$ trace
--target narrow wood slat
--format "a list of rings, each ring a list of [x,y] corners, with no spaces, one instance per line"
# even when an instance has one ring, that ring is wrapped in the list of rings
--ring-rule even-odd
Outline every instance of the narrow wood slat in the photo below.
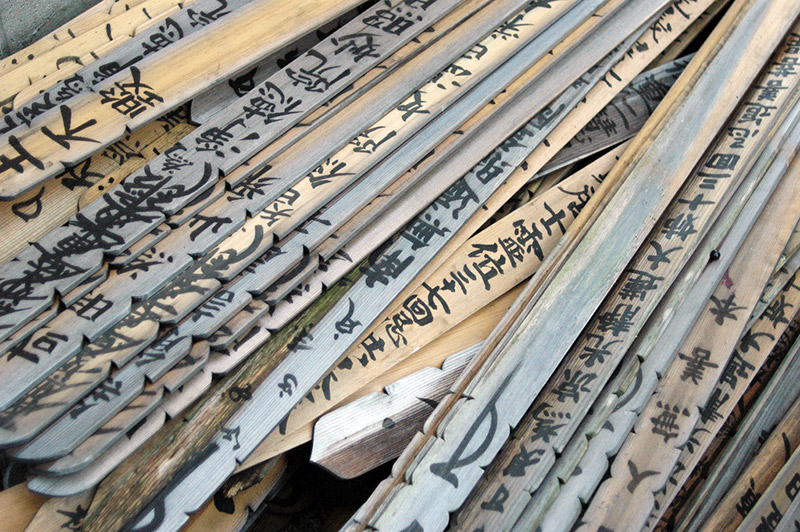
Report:
[[[744,330],[745,318],[752,310],[800,213],[792,210],[792,201],[800,198],[800,159],[792,166],[777,188],[770,206],[756,223],[740,249],[720,287],[715,292],[692,331],[680,347],[677,357],[661,380],[658,389],[641,414],[638,423],[618,454],[611,470],[612,477],[600,486],[587,511],[587,522],[608,524],[613,531],[627,522],[636,527],[643,527],[653,507],[653,494],[664,485],[680,454],[679,446],[684,445],[700,421],[700,408],[712,408],[707,403],[734,347],[736,340]],[[767,227],[779,228],[774,241],[765,247],[762,234]],[[608,494],[613,492],[613,503]]]
[[[28,61],[32,60],[29,56],[35,56],[42,51],[46,51],[66,39],[71,38],[70,32],[75,33],[70,27],[75,27],[79,34],[82,30],[84,23],[93,28],[98,21],[106,20],[114,0],[101,0],[101,1],[79,14],[45,36],[39,39],[27,47],[8,55],[0,60],[0,73],[5,73]]]
[[[286,423],[287,432],[316,418],[375,377],[385,372],[495,298],[514,287],[533,273],[592,195],[596,187],[614,164],[622,150],[617,148],[596,162],[467,241],[415,291],[400,304],[395,304],[388,313],[364,334],[361,341],[351,348],[337,364],[336,368],[322,379],[324,393],[314,390],[291,412]],[[549,232],[541,223],[540,219],[555,220]],[[405,237],[414,241],[414,234],[406,231]]]
[[[736,530],[740,532],[755,530],[759,527],[768,527],[777,528],[787,510],[791,510],[792,503],[797,496],[800,489],[800,447],[796,447],[791,456],[777,473],[767,489],[761,494],[754,508],[752,508]]]
[[[422,425],[424,420],[455,380],[463,368],[482,344],[478,343],[447,358],[440,367],[429,367],[387,386],[384,393],[374,393],[325,414],[315,423],[313,445],[310,460],[342,478],[354,478],[396,457]]]
[[[340,402],[335,407],[342,406],[363,397],[368,394],[381,391],[384,387],[397,380],[408,376],[428,366],[440,366],[453,351],[465,349],[486,338],[493,328],[510,306],[519,289],[514,289],[485,307],[419,350],[403,362],[382,375],[378,376]],[[246,460],[237,468],[237,472],[256,465],[312,439],[315,419],[303,426],[293,427],[287,424],[286,434],[274,432],[267,437]]]
[[[736,530],[756,501],[758,494],[763,494],[781,467],[789,460],[791,451],[800,447],[800,401],[796,400],[767,438],[756,454],[747,464],[742,464],[743,470],[736,481],[706,522],[708,527],[724,526],[726,530]]]
[[[125,176],[156,156],[158,151],[163,151],[170,147],[188,132],[187,115],[185,108],[178,108],[167,115],[130,134],[53,180],[13,201],[0,203],[0,221],[6,232],[7,237],[0,241],[0,263],[5,264],[24,249],[29,241],[35,241],[69,220],[78,210],[79,201],[97,197],[122,180]]]
[[[225,107],[265,80],[284,66],[290,63],[292,59],[306,52],[347,22],[357,15],[357,10],[351,10],[338,18],[301,37],[283,49],[276,52],[245,71],[236,73],[232,78],[223,81],[192,98],[191,105],[191,117],[193,123],[201,125],[208,121],[212,116]]]
[[[776,346],[784,331],[788,326],[791,315],[785,315],[788,309],[800,308],[800,287],[794,284],[794,275],[791,281],[771,303],[767,309],[742,338],[730,358],[717,384],[703,408],[699,422],[692,436],[692,444],[682,450],[677,462],[678,466],[670,475],[665,492],[659,492],[655,499],[658,511],[654,511],[648,518],[648,529],[654,528],[704,454],[720,431],[725,421],[754,378],[757,370],[762,367],[767,356]]]
[[[64,44],[39,54],[32,60],[0,76],[0,101],[11,99],[34,82],[57,71],[60,65],[65,62],[76,62],[119,37],[132,35],[136,27],[162,12],[179,4],[179,0],[150,0],[141,5],[109,19],[105,23],[78,35]],[[56,81],[51,81],[45,88],[53,85]]]
[[[550,136],[546,147],[543,151],[537,148],[537,152],[542,153],[539,160],[541,161],[545,161],[548,153],[552,156],[556,151],[568,141],[568,136],[563,134],[557,142],[558,137]],[[233,354],[239,351],[248,349],[248,345],[257,345],[258,341],[263,341],[268,333],[262,326],[253,331],[253,335],[248,335],[245,344],[225,355],[228,356],[236,356]],[[607,97],[610,101],[612,95],[619,89],[614,89],[613,87],[609,89],[604,86],[599,88],[606,90],[609,96],[604,96],[602,90],[598,91],[597,89],[593,90],[591,94],[597,94],[587,102],[595,102],[594,104],[588,103],[585,105],[597,105],[601,109],[604,102],[609,100],[602,100]],[[520,186],[526,182],[529,178],[529,172],[536,171],[537,168],[532,161],[537,160],[529,158],[525,163],[531,166],[524,172],[518,171],[512,176],[516,183]],[[626,70],[619,66],[624,64],[630,66],[632,66],[624,61],[615,67],[616,74],[615,78],[621,79],[625,79],[624,76],[629,75],[631,79],[636,74],[636,70]],[[577,118],[580,116],[577,112],[569,115],[565,120],[565,126],[569,125],[570,126],[565,128],[568,132],[570,127],[576,128],[572,131],[577,131],[586,121],[585,119],[577,124],[573,123],[570,124],[571,117]],[[644,46],[637,48],[639,51],[646,50],[649,52],[658,53],[658,48],[657,43],[650,43],[652,46]],[[414,208],[415,202],[419,201],[412,198],[412,201],[406,204],[401,203],[398,206],[400,210],[408,210]],[[681,18],[679,18],[673,21],[670,21],[670,27],[679,33],[680,29]],[[348,256],[352,256],[356,257],[361,256],[355,249],[350,249],[346,248]],[[379,223],[373,224],[373,227],[379,228],[385,226],[387,222],[382,219]],[[271,444],[269,443],[272,438],[271,436],[263,445],[263,449],[269,449]],[[402,302],[412,291],[407,290],[405,295],[398,299]],[[643,58],[644,62],[639,64],[644,65],[652,59]],[[426,278],[423,277],[413,285],[419,287],[419,283]],[[632,53],[630,57],[638,57],[637,53]],[[425,197],[428,193],[422,193],[419,197]],[[659,42],[665,43],[663,34],[661,36],[662,40]],[[363,242],[366,238],[360,238],[359,243]],[[279,435],[275,435],[279,441],[281,437]],[[424,275],[426,275],[426,276],[430,275],[430,271]],[[544,162],[538,162],[539,166]],[[499,205],[492,208],[496,209]],[[514,186],[512,185],[508,185],[507,187]],[[382,321],[385,318],[381,318]],[[263,452],[268,453],[268,451]],[[631,64],[635,65],[636,63]]]
[[[60,105],[64,105],[81,95],[92,91],[94,87],[116,74],[128,66],[136,64],[148,56],[178,43],[185,37],[202,29],[212,22],[225,17],[235,10],[249,4],[251,0],[194,0],[191,8],[177,12],[162,23],[136,35],[123,45],[106,54],[102,59],[93,62],[32,100],[23,104],[2,117],[3,126],[0,130],[0,134],[5,141],[11,133],[19,134],[24,128],[33,126],[45,115]],[[114,6],[131,7],[130,3],[116,2]]]

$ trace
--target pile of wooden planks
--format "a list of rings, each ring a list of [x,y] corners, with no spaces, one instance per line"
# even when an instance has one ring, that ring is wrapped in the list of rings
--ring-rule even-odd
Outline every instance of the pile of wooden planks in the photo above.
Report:
[[[379,477],[316,530],[427,532],[435,530],[796,530],[800,525],[800,341],[800,5],[790,0],[292,0],[103,0],[82,16],[0,63],[0,221],[0,437],[4,531],[310,530],[302,514],[286,518],[299,486],[309,482],[308,460],[343,479]],[[292,450],[310,441],[310,456]]]

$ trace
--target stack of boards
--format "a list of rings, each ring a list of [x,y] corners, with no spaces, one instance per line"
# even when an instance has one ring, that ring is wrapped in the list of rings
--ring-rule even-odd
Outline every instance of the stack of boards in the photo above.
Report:
[[[278,529],[254,518],[294,477],[295,447],[311,441],[310,461],[343,478],[354,478],[394,460],[390,473],[339,527],[346,532],[738,530],[800,530],[800,104],[800,3],[793,0],[196,0],[101,0],[93,9],[0,63],[0,435],[4,486],[0,517],[3,531],[229,531]]]

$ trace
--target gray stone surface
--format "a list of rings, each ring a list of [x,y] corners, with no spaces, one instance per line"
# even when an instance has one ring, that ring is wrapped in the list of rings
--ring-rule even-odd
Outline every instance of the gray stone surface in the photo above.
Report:
[[[0,57],[4,57],[26,46],[50,32],[98,2],[98,0],[0,0]]]

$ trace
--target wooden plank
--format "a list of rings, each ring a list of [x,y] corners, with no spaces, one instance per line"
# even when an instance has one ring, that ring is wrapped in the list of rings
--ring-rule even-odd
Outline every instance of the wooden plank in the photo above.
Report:
[[[785,512],[791,509],[793,501],[797,498],[800,481],[800,447],[796,447],[791,456],[777,473],[767,489],[762,493],[754,507],[752,508],[736,530],[742,532],[749,530],[754,530],[759,526],[768,526],[776,528],[780,525]]]
[[[293,426],[301,426],[316,418],[349,395],[355,388],[365,385],[377,376],[382,374],[494,299],[533,274],[586,203],[623,151],[618,148],[549,191],[467,241],[415,291],[401,303],[395,303],[386,317],[376,322],[322,380],[324,393],[314,390],[291,412],[286,423],[286,431],[291,432]],[[540,219],[557,220],[548,231]],[[414,234],[406,231],[404,237],[416,243]],[[374,345],[386,346],[381,350],[368,348]]]
[[[627,522],[636,527],[644,526],[654,504],[653,494],[664,486],[680,455],[680,447],[684,445],[701,420],[700,408],[706,413],[715,406],[707,403],[746,323],[745,317],[752,311],[800,213],[792,210],[792,202],[800,197],[800,159],[797,159],[779,185],[770,204],[756,223],[740,249],[721,285],[715,292],[692,331],[680,347],[677,357],[661,380],[655,393],[642,412],[632,434],[627,439],[615,460],[610,479],[601,484],[586,514],[587,522],[608,524],[612,530]],[[763,244],[763,231],[768,227],[780,228],[768,247]],[[654,471],[646,478],[639,476],[642,471]]]
[[[107,19],[114,0],[102,0],[96,4],[30,45],[18,51],[8,55],[0,60],[0,74],[8,72],[20,65],[31,60],[40,52],[46,51],[67,39],[72,38],[70,34],[81,33],[85,27],[93,27],[98,23]]]
[[[729,511],[739,501],[726,498],[729,490],[740,490],[737,480],[753,462],[761,443],[761,435],[769,431],[779,423],[797,399],[797,395],[784,393],[798,377],[800,369],[798,353],[800,346],[796,340],[773,377],[745,418],[739,426],[734,437],[717,460],[700,492],[707,497],[698,501],[687,515],[682,524],[683,530],[701,530],[708,523],[713,524],[731,519],[738,523],[743,517]],[[716,508],[720,508],[721,512],[717,515]]]
[[[675,354],[675,338],[682,338],[695,323],[696,317],[709,299],[715,286],[723,277],[741,242],[772,192],[775,181],[783,175],[787,158],[792,158],[794,142],[788,141],[780,162],[771,168],[776,147],[766,149],[747,178],[730,200],[709,234],[656,310],[629,350],[635,361],[638,354],[647,356],[636,373],[633,387],[623,397],[608,421],[597,434],[592,437],[580,463],[580,477],[569,486],[570,492],[560,508],[569,507],[570,511],[551,512],[545,517],[549,526],[570,529],[582,510],[582,504],[590,498],[609,466],[608,458],[616,453],[636,420],[638,413],[651,396],[658,382],[657,377],[665,373]],[[796,126],[796,121],[787,119],[771,143],[778,146],[782,145],[786,133]],[[708,258],[713,250],[720,251],[720,259],[710,263]],[[625,388],[611,389],[611,394],[622,393]],[[769,169],[772,173],[762,179],[762,175]],[[662,340],[664,344],[662,348],[656,349]]]
[[[724,526],[729,530],[736,530],[755,502],[759,494],[763,494],[780,469],[790,458],[791,451],[797,449],[800,445],[800,402],[796,400],[760,448],[757,455],[747,463],[742,465],[744,469],[737,480],[708,519],[707,527]]]
[[[357,15],[357,10],[351,10],[334,20],[303,36],[285,48],[260,61],[255,65],[245,71],[239,72],[234,76],[219,83],[194,97],[191,102],[191,117],[193,123],[202,125],[221,109],[226,107],[251,89],[260,84],[273,74],[292,61],[292,59],[306,52],[321,41]]]
[[[10,72],[1,74],[0,102],[11,99],[34,82],[57,71],[64,62],[80,63],[80,59],[92,53],[121,36],[131,36],[136,27],[165,11],[179,5],[179,0],[150,0],[110,18],[106,22],[78,35],[61,45],[39,54],[35,58],[20,65]],[[47,89],[56,82],[52,80],[43,88]]]
[[[268,334],[264,328],[256,328],[259,330],[254,330],[252,335],[248,335],[247,340],[243,348],[252,343],[257,344],[260,338],[264,339],[266,334]],[[561,144],[556,141],[554,137],[550,136],[550,140],[546,145],[553,149],[549,152],[551,155],[558,151],[559,147],[566,143],[568,141],[568,137],[565,135],[562,136]],[[517,186],[524,184],[528,179],[530,174],[526,172],[518,172],[513,175],[521,174],[516,179],[516,183],[520,184]],[[637,49],[642,50],[655,51],[652,53],[657,53],[658,49],[657,43],[649,43],[649,46],[642,46]],[[676,31],[679,31],[681,20],[679,17],[677,20],[671,21],[670,26],[671,28],[675,28]],[[409,203],[405,205],[401,204],[401,208],[407,210],[413,208],[415,202],[420,200],[414,200]],[[625,70],[618,65],[615,69],[617,76],[625,76]],[[348,256],[358,257],[360,255],[353,249],[344,248],[347,249]],[[575,128],[574,131],[580,130],[582,124],[586,121],[583,122],[576,125],[574,123],[570,126]],[[271,436],[266,442],[264,442],[263,448],[268,449],[270,445],[269,443],[272,438]],[[387,224],[382,219],[380,224],[374,224],[375,227],[382,227]],[[599,106],[596,108],[602,108],[602,106],[605,102],[601,99],[599,102],[594,104]],[[631,78],[635,75],[636,71],[627,70],[628,74]],[[531,164],[530,172],[535,172],[537,168]],[[402,301],[405,297],[409,295],[410,291],[407,291],[406,295],[399,300]],[[419,286],[419,281],[424,280],[424,276],[421,280],[416,282],[414,286]],[[573,115],[569,115],[566,119],[567,123]],[[615,92],[610,92],[612,93],[607,96],[609,100],[614,93]],[[650,59],[644,59],[644,63],[640,64],[646,64]],[[596,90],[592,92],[599,95],[603,93],[602,91],[598,94]],[[662,34],[661,44],[665,42]],[[233,356],[233,353],[230,353],[225,356]],[[546,148],[543,153],[548,153]],[[541,152],[541,150],[537,147],[537,151]],[[423,193],[420,197],[426,197]],[[500,190],[509,190],[507,188]],[[359,241],[361,242],[364,240],[363,238]],[[430,272],[426,274],[430,276]],[[587,101],[592,102],[592,99]],[[532,161],[529,158],[528,162]],[[625,79],[623,77],[619,79]],[[580,116],[575,114],[574,116]],[[291,424],[291,418],[290,421]]]
[[[234,10],[248,4],[251,0],[193,0],[192,8],[179,11],[165,21],[143,32],[135,32],[136,36],[120,47],[110,52],[104,57],[91,63],[72,76],[28,102],[13,110],[2,118],[3,126],[0,131],[4,138],[19,128],[29,127],[49,111],[61,104],[65,104],[80,95],[90,91],[94,87],[125,68],[125,65],[134,65],[149,55],[168,48],[191,34],[201,30],[212,21],[226,17]],[[117,15],[136,4],[129,2],[115,2],[109,15]],[[120,11],[112,9],[116,6]]]
[[[4,513],[4,527],[6,527],[11,531],[24,530],[25,526],[30,522],[38,508],[47,499],[27,490],[24,485],[20,484],[3,491]]]
[[[25,527],[18,529],[32,532],[37,531],[58,532],[65,529],[74,529],[79,527],[83,516],[93,495],[93,491],[67,498],[57,498],[49,499],[41,505],[32,520]]]
[[[648,518],[648,528],[652,529],[663,515],[702,457],[722,428],[723,424],[750,384],[755,376],[755,371],[763,365],[767,357],[777,344],[791,317],[785,314],[800,306],[800,289],[794,283],[795,275],[791,281],[770,303],[761,316],[738,343],[707,403],[703,407],[701,417],[692,437],[692,445],[683,449],[678,459],[678,467],[670,475],[666,490],[658,494],[655,499],[657,509]]]
[[[96,198],[121,181],[126,176],[173,145],[189,131],[186,108],[178,108],[111,145],[101,152],[75,166],[65,173],[13,201],[0,203],[0,223],[5,228],[7,237],[0,241],[0,263],[5,264],[26,248],[29,241],[35,241],[69,220],[78,210],[79,202]]]
[[[430,412],[448,390],[472,356],[483,344],[478,343],[447,358],[441,367],[428,367],[386,387],[384,393],[370,394],[322,416],[315,425],[312,453],[310,460],[342,478],[354,478],[396,457],[422,425]]]
[[[341,406],[371,393],[377,392],[390,383],[410,375],[416,371],[431,365],[442,365],[447,356],[455,350],[465,349],[486,338],[516,297],[519,290],[515,289],[501,297],[432,342],[423,347],[403,362],[382,375],[377,377],[334,406]],[[315,419],[303,426],[295,426],[295,420],[306,417],[300,413],[287,423],[286,435],[278,431],[271,433],[237,469],[237,472],[256,465],[312,439]]]

